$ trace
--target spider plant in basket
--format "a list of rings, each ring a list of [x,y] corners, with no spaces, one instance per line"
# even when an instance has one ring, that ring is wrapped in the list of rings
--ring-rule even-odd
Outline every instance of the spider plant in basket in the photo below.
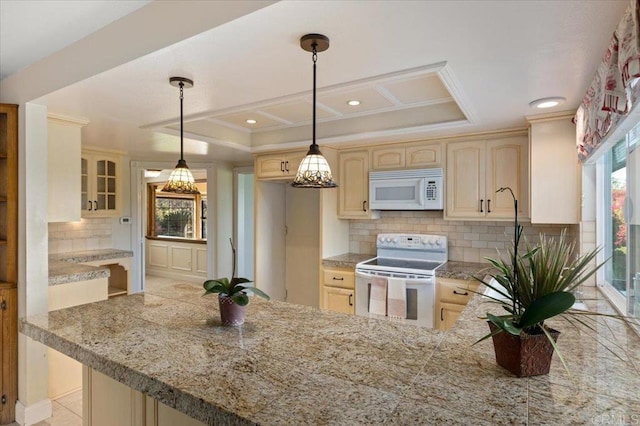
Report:
[[[268,295],[256,287],[244,285],[251,282],[249,279],[235,276],[236,270],[236,249],[230,237],[229,241],[232,249],[232,259],[233,265],[232,276],[230,280],[226,277],[213,280],[208,280],[203,283],[205,291],[204,295],[218,293],[220,313],[222,325],[238,326],[243,324],[245,320],[246,305],[249,303],[249,297],[247,293],[249,291],[268,300],[271,298]]]
[[[476,342],[477,343],[492,336],[497,363],[520,377],[547,374],[550,368],[551,358],[555,349],[565,368],[569,372],[566,364],[556,344],[559,332],[544,325],[545,320],[558,316],[574,326],[584,326],[594,332],[594,319],[587,316],[604,314],[572,309],[575,302],[574,290],[594,274],[604,263],[590,267],[600,249],[596,249],[578,257],[574,255],[575,243],[568,243],[564,229],[558,239],[541,235],[539,245],[533,246],[525,239],[525,248],[523,255],[517,251],[523,228],[517,222],[517,201],[510,188],[501,188],[500,192],[507,190],[511,192],[516,212],[513,248],[508,250],[509,259],[487,259],[493,267],[492,280],[475,278],[495,292],[493,296],[486,296],[502,306],[506,313],[502,315],[486,314],[491,332]]]

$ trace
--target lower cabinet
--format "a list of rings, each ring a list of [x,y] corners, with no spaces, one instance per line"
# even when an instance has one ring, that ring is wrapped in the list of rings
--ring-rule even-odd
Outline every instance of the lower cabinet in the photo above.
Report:
[[[51,311],[103,300],[108,298],[108,277],[49,286],[48,309]],[[77,361],[51,348],[47,348],[48,366],[48,395],[50,399],[55,399],[77,390],[82,386],[82,365]]]
[[[170,426],[174,425],[187,426],[203,426],[204,424],[146,395],[108,377],[86,366],[83,366],[83,426]]]
[[[455,323],[458,317],[473,295],[479,283],[469,280],[460,280],[444,278],[437,278],[436,283],[437,287],[436,296],[435,324],[437,329],[444,330],[449,330]]]
[[[353,269],[331,268],[326,267],[322,269],[322,285],[320,297],[322,301],[320,305],[323,309],[335,312],[350,314],[355,314],[355,274]]]

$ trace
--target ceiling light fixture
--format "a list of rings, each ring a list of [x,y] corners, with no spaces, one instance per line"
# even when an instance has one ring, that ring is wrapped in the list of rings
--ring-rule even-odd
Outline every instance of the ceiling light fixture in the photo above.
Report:
[[[184,194],[198,194],[200,193],[195,183],[193,176],[188,167],[183,157],[183,89],[193,87],[193,81],[189,79],[181,77],[170,77],[170,84],[175,87],[179,87],[180,91],[180,159],[174,170],[171,173],[168,180],[161,191]]]
[[[541,108],[539,109],[551,108],[557,106],[566,101],[565,97],[546,97],[548,98],[543,98],[535,100],[529,103],[530,107]]]
[[[248,119],[247,118],[246,123],[251,124],[255,124],[258,122],[254,119]]]
[[[356,106],[360,105],[361,102],[357,100],[350,100],[346,103],[348,103],[348,105],[352,106]]]
[[[295,178],[292,184],[293,187],[308,188],[333,188],[337,186],[332,177],[331,171],[328,163],[320,151],[316,141],[316,70],[317,52],[321,52],[329,49],[329,38],[320,34],[306,34],[300,40],[301,49],[312,53],[313,67],[313,104],[312,127],[312,143],[307,154],[300,164]]]

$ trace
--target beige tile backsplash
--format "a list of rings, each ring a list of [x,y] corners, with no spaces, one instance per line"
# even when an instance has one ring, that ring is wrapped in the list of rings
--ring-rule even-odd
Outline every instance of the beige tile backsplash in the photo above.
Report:
[[[49,223],[49,254],[64,253],[88,250],[106,249],[112,247],[112,223],[110,218],[90,218],[88,219],[83,219],[79,222],[55,223]]]
[[[485,257],[496,257],[496,249],[503,250],[510,245],[513,238],[513,221],[502,222],[464,221],[447,221],[443,219],[443,211],[382,211],[380,219],[374,220],[350,220],[350,251],[355,253],[372,254],[376,253],[376,236],[380,233],[415,233],[445,235],[448,237],[449,261],[484,262]],[[539,234],[558,235],[566,228],[569,236],[575,239],[578,235],[579,225],[532,225],[528,223],[522,223],[526,237],[533,243],[537,242]]]

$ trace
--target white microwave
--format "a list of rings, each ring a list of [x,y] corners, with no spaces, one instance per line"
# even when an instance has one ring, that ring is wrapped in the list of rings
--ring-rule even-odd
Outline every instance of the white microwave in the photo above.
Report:
[[[444,210],[443,168],[431,168],[429,169],[422,169],[369,172],[369,187],[370,209],[375,210]]]

